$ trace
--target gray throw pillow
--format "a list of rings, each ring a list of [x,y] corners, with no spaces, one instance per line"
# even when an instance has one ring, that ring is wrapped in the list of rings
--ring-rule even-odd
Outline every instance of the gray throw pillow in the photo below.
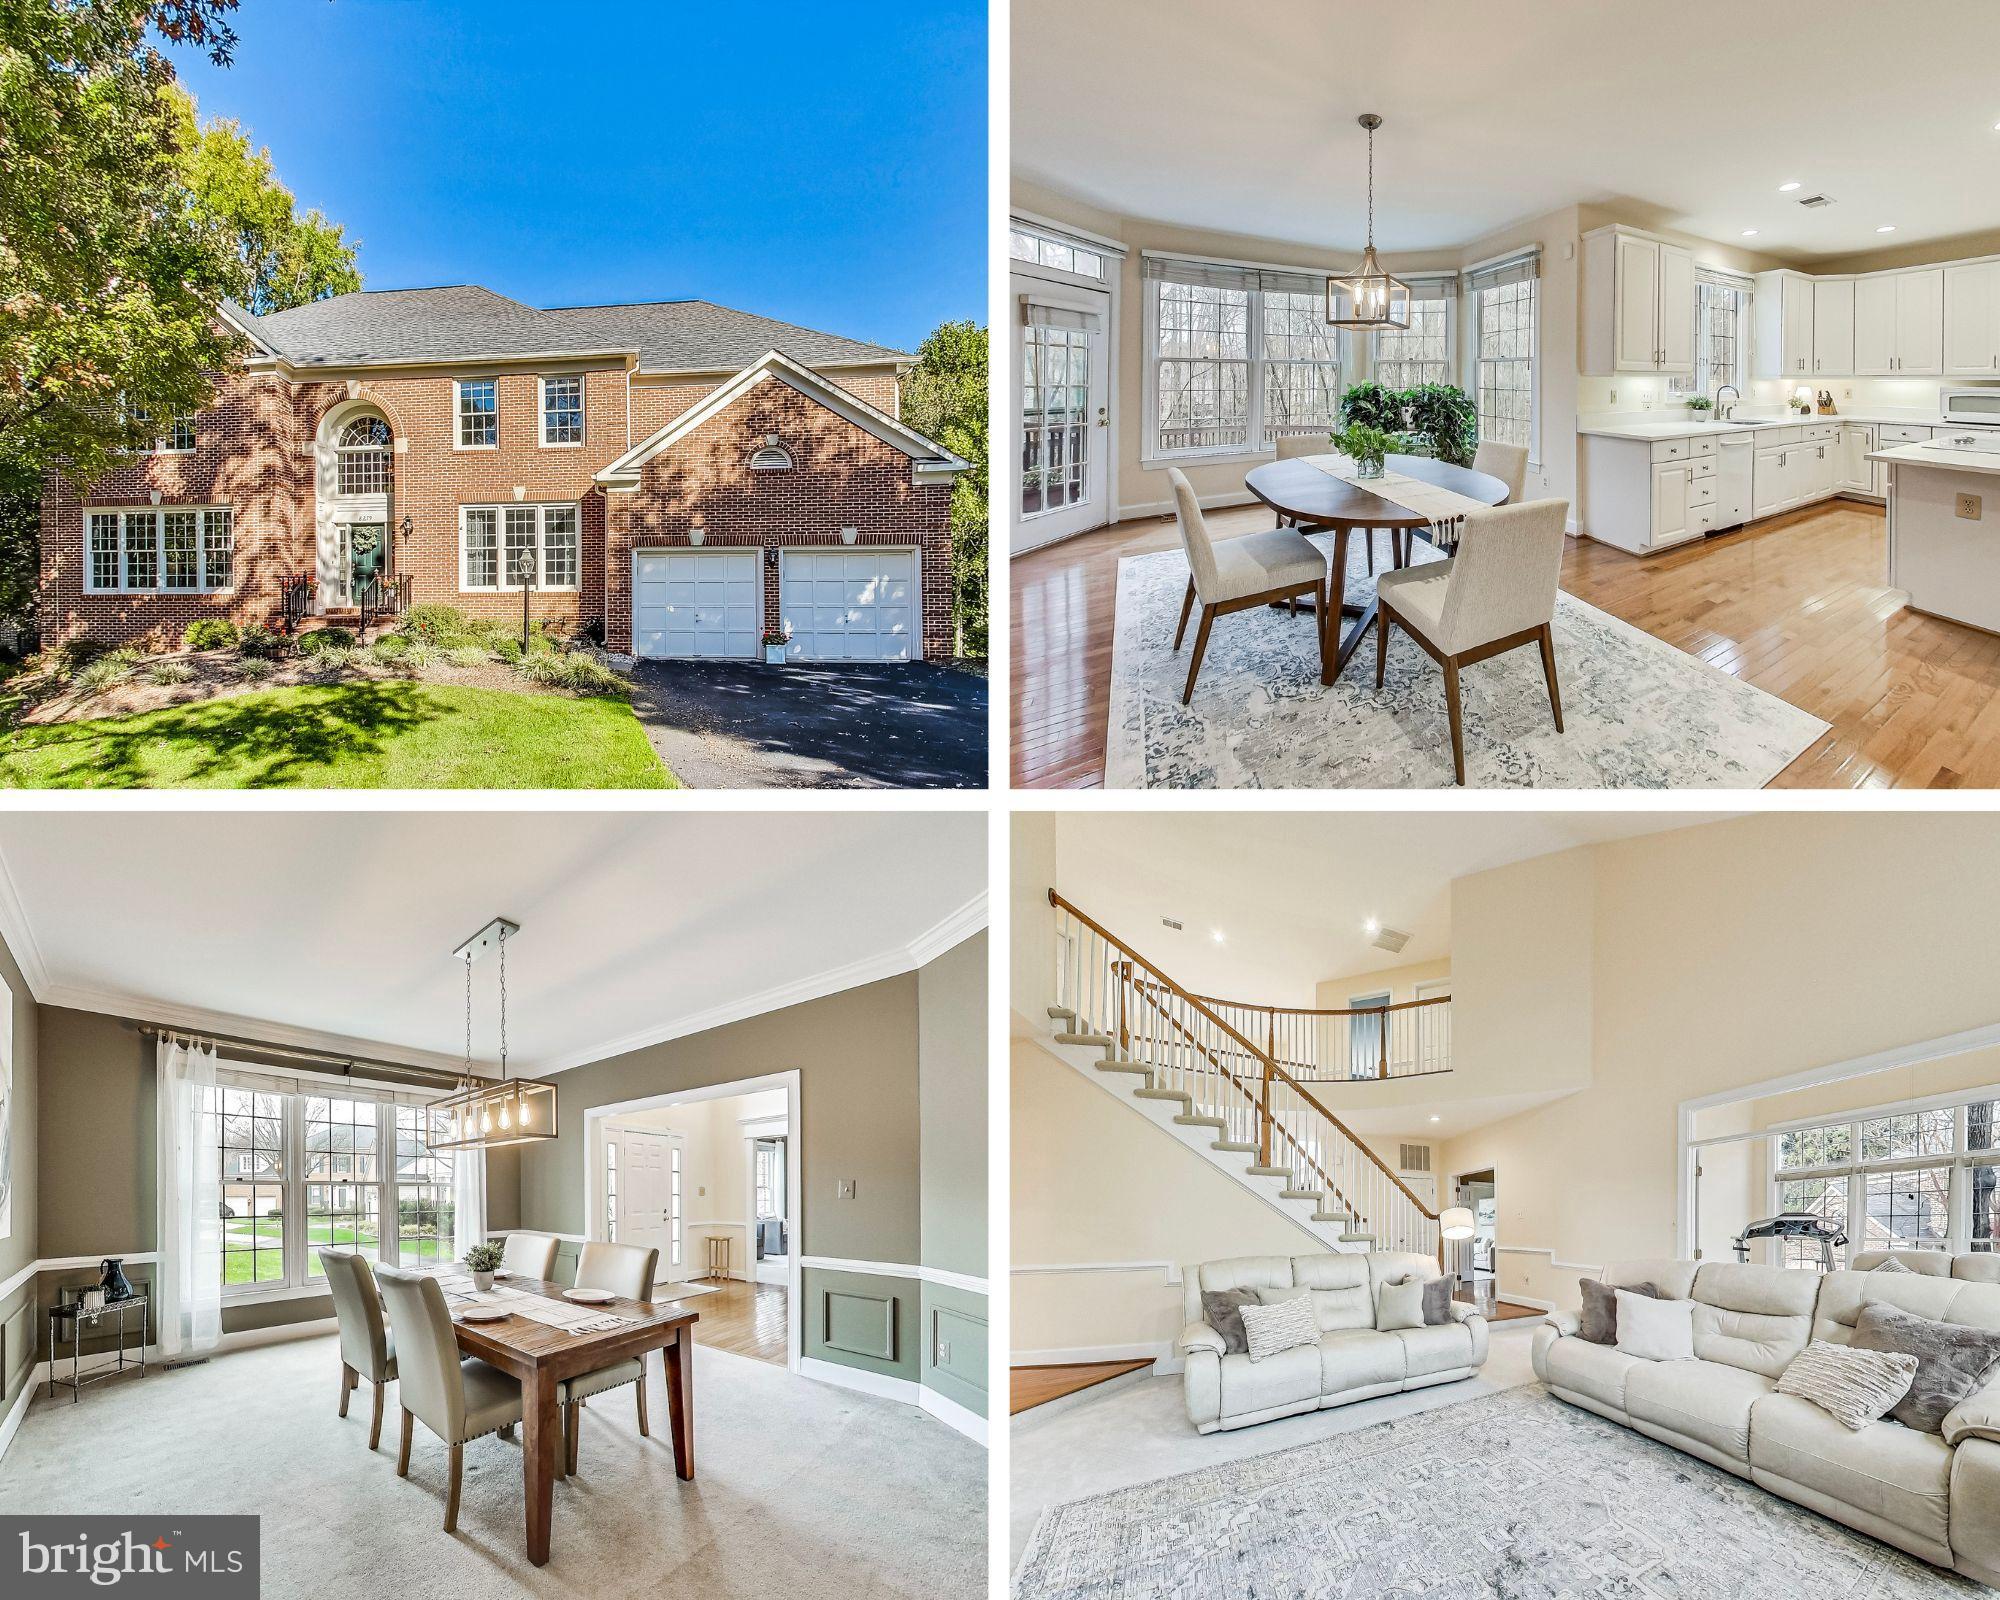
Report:
[[[1943,1417],[2000,1371],[2000,1332],[1925,1318],[1882,1303],[1864,1306],[1857,1319],[1852,1344],[1854,1348],[1913,1354],[1920,1360],[1910,1391],[1888,1412],[1891,1419],[1917,1431],[1940,1434]]]
[[[1594,1279],[1579,1279],[1582,1295],[1578,1337],[1596,1344],[1614,1346],[1617,1341],[1616,1288]],[[1657,1299],[1663,1297],[1661,1290],[1653,1283],[1624,1286],[1629,1292]]]
[[[1423,1313],[1426,1326],[1439,1326],[1453,1322],[1451,1307],[1451,1279],[1439,1277],[1424,1281]]]
[[[1224,1339],[1226,1353],[1247,1354],[1248,1345],[1241,1314],[1241,1306],[1261,1304],[1258,1291],[1243,1289],[1219,1291],[1203,1291],[1201,1299],[1205,1321]]]

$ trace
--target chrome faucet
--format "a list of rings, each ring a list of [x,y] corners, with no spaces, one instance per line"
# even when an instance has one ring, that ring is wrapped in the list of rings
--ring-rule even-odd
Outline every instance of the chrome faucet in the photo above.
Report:
[[[1716,421],[1720,422],[1730,420],[1734,402],[1740,402],[1741,397],[1740,390],[1734,384],[1724,384],[1718,388],[1715,398]],[[1725,389],[1736,399],[1727,406],[1723,404],[1722,395]]]

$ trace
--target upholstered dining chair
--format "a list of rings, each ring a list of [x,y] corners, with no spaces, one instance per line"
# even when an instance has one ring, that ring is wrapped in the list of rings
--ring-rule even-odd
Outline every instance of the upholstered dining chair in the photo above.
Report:
[[[1508,488],[1507,504],[1519,504],[1524,490],[1529,450],[1524,446],[1484,440],[1477,447],[1472,465],[1474,470],[1500,479]]]
[[[339,1416],[346,1418],[350,1395],[364,1376],[373,1387],[373,1404],[369,1438],[371,1452],[379,1446],[387,1383],[397,1378],[397,1364],[394,1346],[386,1328],[379,1294],[368,1261],[356,1252],[322,1247],[318,1253],[335,1306],[342,1366]]]
[[[1453,558],[1384,574],[1378,582],[1377,690],[1383,687],[1390,627],[1399,625],[1443,670],[1457,784],[1465,782],[1459,669],[1529,643],[1538,642],[1556,729],[1563,729],[1551,627],[1558,586],[1568,501],[1550,499],[1471,512],[1466,516]]]
[[[1332,453],[1332,446],[1324,431],[1307,435],[1283,435],[1276,441],[1276,459],[1282,460],[1305,456]],[[1366,556],[1367,568],[1371,576],[1375,571],[1373,539],[1376,529],[1363,530],[1362,546]],[[1295,519],[1285,518],[1281,522],[1287,526],[1296,526]]]
[[[376,1272],[396,1337],[401,1430],[396,1472],[407,1478],[414,1421],[419,1420],[449,1447],[448,1486],[443,1531],[455,1533],[460,1499],[463,1447],[470,1440],[519,1423],[523,1416],[522,1386],[517,1379],[477,1358],[459,1357],[450,1314],[436,1278],[386,1266]]]
[[[581,1249],[575,1287],[606,1290],[628,1300],[651,1301],[659,1258],[658,1249],[589,1241]],[[637,1421],[640,1434],[649,1437],[644,1359],[643,1354],[572,1378],[557,1385],[564,1424],[565,1454],[564,1472],[577,1472],[583,1403],[587,1398],[625,1384],[634,1384]]]
[[[511,1274],[539,1280],[548,1280],[553,1269],[558,1243],[556,1236],[540,1233],[515,1231],[507,1236],[501,1267]]]
[[[1196,599],[1201,599],[1202,611],[1182,701],[1189,703],[1215,617],[1273,602],[1290,601],[1295,612],[1299,596],[1313,596],[1323,666],[1327,653],[1326,598],[1327,560],[1300,532],[1279,527],[1217,542],[1211,539],[1192,484],[1177,467],[1168,472],[1175,497],[1177,523],[1191,572],[1173,645],[1178,652]]]

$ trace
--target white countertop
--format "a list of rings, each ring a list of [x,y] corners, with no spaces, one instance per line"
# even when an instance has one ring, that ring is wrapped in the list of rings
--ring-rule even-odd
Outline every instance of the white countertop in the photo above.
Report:
[[[2000,475],[2000,452],[1949,450],[1933,448],[1920,443],[1911,443],[1870,452],[1867,459],[1901,465]]]
[[[1937,413],[1921,414],[1910,411],[1867,410],[1824,416],[1816,414],[1758,418],[1751,422],[1694,422],[1686,420],[1627,420],[1608,418],[1600,422],[1578,422],[1578,435],[1650,442],[1713,435],[1753,435],[1771,428],[1844,423],[1898,424],[1939,428],[1967,426],[1948,423]]]

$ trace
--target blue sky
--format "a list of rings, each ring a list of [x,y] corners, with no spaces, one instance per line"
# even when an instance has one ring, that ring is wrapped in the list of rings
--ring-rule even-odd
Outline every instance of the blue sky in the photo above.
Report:
[[[753,6],[588,0],[536,5],[504,0],[245,0],[234,22],[241,39],[233,66],[218,70],[195,52],[174,51],[175,66],[205,115],[239,119],[301,201],[349,227],[368,288],[475,282],[539,307],[699,297],[808,326],[909,349],[943,319],[986,320],[986,16],[981,0],[806,5],[777,0]]]

